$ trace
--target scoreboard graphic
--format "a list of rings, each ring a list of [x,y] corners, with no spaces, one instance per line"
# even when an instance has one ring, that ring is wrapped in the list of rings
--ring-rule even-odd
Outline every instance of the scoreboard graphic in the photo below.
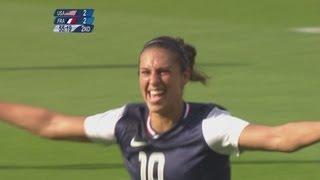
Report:
[[[53,31],[55,32],[74,33],[90,33],[93,31],[94,27],[94,22],[95,18],[93,17],[94,11],[94,9],[56,9],[54,13],[54,27]]]

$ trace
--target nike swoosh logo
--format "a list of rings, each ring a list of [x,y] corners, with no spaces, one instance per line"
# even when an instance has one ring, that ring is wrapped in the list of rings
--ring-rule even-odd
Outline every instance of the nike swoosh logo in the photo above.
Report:
[[[130,145],[132,147],[142,147],[147,145],[147,143],[143,141],[136,141],[135,137],[131,140]]]

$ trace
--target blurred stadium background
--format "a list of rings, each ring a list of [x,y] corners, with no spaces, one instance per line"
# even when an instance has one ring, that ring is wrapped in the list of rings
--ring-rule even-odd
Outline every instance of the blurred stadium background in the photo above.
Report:
[[[320,27],[320,0],[287,0],[279,1],[275,0],[263,1],[246,0],[242,1],[230,0],[168,1],[146,1],[113,0],[103,1],[80,1],[0,0],[1,24],[0,22],[0,100],[20,102],[38,106],[44,106],[54,110],[72,114],[90,115],[134,101],[141,101],[137,81],[137,56],[144,42],[156,36],[165,35],[181,36],[198,48],[198,68],[212,77],[207,87],[197,84],[192,84],[187,87],[185,97],[190,101],[214,102],[224,105],[235,115],[253,122],[272,125],[298,120],[316,120],[320,118],[319,107],[320,95],[319,67],[320,63],[320,34],[316,31],[312,33],[298,32],[294,28]],[[0,123],[0,179],[18,180],[23,179],[75,179],[79,180],[96,179],[129,179],[117,147],[113,145],[107,146],[77,143],[48,141]],[[319,169],[320,159],[320,146],[316,145],[293,154],[252,152],[245,153],[238,158],[232,157],[232,180],[281,180],[318,179],[320,175]],[[95,31],[90,34],[69,34],[53,33],[53,13],[56,8],[95,8]]]

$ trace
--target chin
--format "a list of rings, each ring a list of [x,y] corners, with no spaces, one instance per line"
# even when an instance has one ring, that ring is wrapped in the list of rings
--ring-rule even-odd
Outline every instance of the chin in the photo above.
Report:
[[[153,104],[147,103],[148,108],[150,113],[152,112],[153,113],[160,113],[165,111],[165,109],[166,109],[164,105],[160,104]]]

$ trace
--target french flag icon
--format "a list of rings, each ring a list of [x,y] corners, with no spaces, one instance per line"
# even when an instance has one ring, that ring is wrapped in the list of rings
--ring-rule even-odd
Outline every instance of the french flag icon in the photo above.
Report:
[[[75,17],[71,17],[73,18],[69,18],[67,22],[67,24],[76,24],[77,20],[77,18]]]

